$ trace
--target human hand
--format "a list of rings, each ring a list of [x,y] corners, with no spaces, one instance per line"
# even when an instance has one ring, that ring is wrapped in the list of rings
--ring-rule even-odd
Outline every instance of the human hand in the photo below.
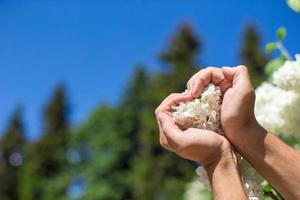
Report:
[[[205,166],[214,165],[213,163],[218,162],[225,157],[231,159],[233,158],[229,142],[227,141],[225,137],[211,131],[203,130],[194,128],[190,128],[186,130],[182,131],[176,124],[172,117],[171,110],[172,112],[172,107],[181,102],[186,101],[192,100],[194,98],[189,94],[183,93],[179,94],[177,93],[171,95],[167,97],[155,111],[158,122],[160,133],[160,144],[165,148],[169,150],[174,152],[180,156],[187,159],[195,161]]]
[[[225,136],[230,140],[232,144],[236,145],[240,138],[242,138],[245,133],[252,132],[248,129],[254,129],[259,126],[255,119],[254,112],[255,93],[249,78],[248,71],[245,66],[239,66],[235,67],[230,67],[216,68],[210,67],[202,70],[193,76],[187,83],[187,87],[193,97],[198,97],[201,93],[204,87],[211,83],[211,82],[220,87],[222,91],[223,96],[221,112],[221,123]]]
[[[239,175],[237,162],[234,151],[232,149],[230,144],[226,138],[214,132],[195,128],[190,128],[184,131],[179,129],[172,117],[172,107],[181,102],[193,100],[193,96],[187,93],[183,93],[179,94],[172,94],[165,99],[155,111],[160,131],[160,144],[167,149],[174,152],[184,158],[195,161],[204,166],[211,184],[215,200],[222,199],[229,199],[236,200],[247,199],[242,184],[241,179]]]

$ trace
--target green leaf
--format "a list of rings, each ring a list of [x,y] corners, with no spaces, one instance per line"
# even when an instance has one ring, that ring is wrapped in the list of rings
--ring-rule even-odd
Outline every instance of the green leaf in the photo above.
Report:
[[[281,41],[282,40],[283,40],[286,35],[287,31],[286,31],[285,27],[280,27],[277,31],[277,39]]]
[[[274,51],[277,47],[275,43],[267,43],[265,47],[265,51],[268,53],[270,53]]]
[[[300,13],[300,0],[287,0],[287,3],[289,7],[293,10],[298,13]]]
[[[268,77],[268,81],[272,82],[272,77],[273,73],[283,65],[286,60],[286,58],[282,56],[280,57],[272,60],[266,65],[265,69],[265,73],[266,73]]]
[[[263,189],[265,192],[269,192],[272,191],[272,186],[270,184],[266,184]]]

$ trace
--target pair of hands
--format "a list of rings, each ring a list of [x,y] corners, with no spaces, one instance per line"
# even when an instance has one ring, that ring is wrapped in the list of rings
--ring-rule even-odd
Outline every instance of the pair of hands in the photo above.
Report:
[[[174,93],[167,97],[160,105],[155,112],[158,122],[160,133],[160,144],[165,148],[175,153],[184,158],[195,161],[205,166],[211,165],[227,157],[232,158],[231,146],[230,143],[234,146],[251,128],[257,126],[254,114],[254,109],[255,93],[249,78],[248,71],[245,66],[230,67],[216,68],[211,67],[201,70],[190,79],[187,84],[188,93]],[[210,131],[191,128],[184,131],[180,130],[172,118],[172,107],[181,102],[191,100],[198,97],[210,82],[220,87],[223,97],[221,112],[221,123],[224,133],[224,137],[218,134]]]

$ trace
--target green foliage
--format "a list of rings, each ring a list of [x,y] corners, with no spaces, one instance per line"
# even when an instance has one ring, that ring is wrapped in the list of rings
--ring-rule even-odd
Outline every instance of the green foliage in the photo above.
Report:
[[[137,66],[132,78],[124,91],[122,98],[118,105],[112,106],[102,104],[81,124],[73,130],[69,130],[69,107],[67,102],[66,91],[63,85],[58,85],[44,110],[42,137],[38,140],[26,146],[24,164],[17,173],[8,171],[6,165],[0,164],[0,174],[11,174],[0,181],[0,199],[30,199],[45,200],[58,199],[62,200],[75,198],[88,200],[101,199],[117,200],[121,199],[166,200],[182,200],[186,186],[195,175],[193,166],[187,161],[163,149],[159,143],[159,132],[154,114],[154,110],[167,95],[174,92],[181,92],[185,90],[187,80],[199,69],[198,57],[201,52],[202,43],[196,36],[191,27],[185,24],[175,33],[167,49],[159,55],[163,64],[162,71],[154,72],[148,72],[143,65]],[[242,60],[248,66],[252,80],[257,85],[265,79],[264,67],[269,59],[259,50],[260,38],[254,26],[248,26],[245,31],[242,54]],[[13,128],[9,128],[6,135],[2,140],[3,148],[9,149],[12,145],[22,146],[22,126],[18,116],[16,120],[12,120]],[[9,180],[17,180],[16,176],[20,177],[17,185],[13,183],[5,184]],[[274,68],[274,64],[266,68],[268,75]],[[8,193],[2,189],[7,185],[11,188]],[[19,198],[4,196],[8,195],[20,194]],[[284,37],[285,33],[280,33],[280,39]],[[267,48],[274,51],[274,45]],[[76,186],[76,193],[71,189]]]
[[[286,58],[282,56],[278,58],[276,58],[272,60],[266,65],[265,72],[266,73],[268,78],[267,80],[270,82],[272,81],[272,77],[273,73],[283,65],[286,60]]]
[[[270,183],[265,183],[263,190],[264,192],[264,200],[283,200],[283,198],[278,191],[273,188],[272,185],[268,184]]]
[[[265,76],[264,68],[269,59],[268,58],[264,53],[260,51],[260,37],[255,26],[253,25],[249,25],[245,28],[244,35],[242,45],[241,55],[241,59],[242,63],[246,65],[248,68],[251,80],[254,86],[255,87],[256,87],[266,79],[266,74]],[[268,49],[274,48],[273,47],[273,46],[269,46]]]
[[[67,129],[68,123],[68,114],[69,109],[67,104],[65,87],[61,84],[59,84],[56,88],[54,92],[54,94],[48,105],[46,105],[44,112],[44,126],[45,134],[50,134],[55,133],[60,131],[64,131]]]
[[[132,125],[129,121],[132,113],[129,113],[125,110],[113,108],[103,104],[99,109],[92,114],[88,119],[74,134],[72,138],[68,155],[69,160],[72,164],[70,174],[74,179],[78,178],[82,178],[86,185],[86,189],[83,188],[84,191],[82,199],[130,199],[130,194],[129,187],[130,183],[128,179],[130,155],[128,153],[131,147],[131,137],[128,136]]]
[[[133,77],[123,95],[123,99],[119,106],[113,108],[105,105],[103,105],[94,113],[88,119],[77,131],[72,137],[70,147],[71,151],[76,152],[83,152],[85,148],[90,153],[81,155],[78,162],[73,163],[71,173],[84,179],[86,183],[86,187],[81,195],[82,199],[168,199],[182,199],[186,184],[191,178],[194,173],[192,165],[172,154],[162,149],[159,143],[158,136],[158,131],[154,111],[160,102],[171,92],[184,90],[187,79],[196,71],[195,62],[199,44],[189,26],[184,25],[174,37],[168,50],[162,53],[161,57],[165,64],[167,70],[163,73],[151,73],[146,71],[142,66],[138,66]]]
[[[67,146],[68,134],[68,106],[67,106],[65,90],[63,86],[59,84],[45,109],[44,116],[44,126],[45,134],[36,142],[28,146],[26,150],[26,159],[24,165],[21,170],[21,176],[20,199],[49,199],[49,197],[54,197],[51,199],[56,199],[61,196],[65,195],[65,187],[56,187],[60,179],[61,174],[65,168],[67,163],[65,158]],[[53,188],[58,190],[49,190],[49,188]]]
[[[141,107],[139,112],[140,126],[137,134],[139,147],[133,161],[132,181],[134,186],[133,191],[133,195],[134,199],[143,199],[147,200],[158,199],[181,199],[185,189],[185,185],[190,181],[194,171],[192,165],[173,154],[162,149],[159,143],[157,123],[154,114],[155,109],[166,96],[173,92],[182,92],[186,87],[186,82],[189,77],[196,72],[196,56],[200,49],[200,43],[196,38],[190,27],[184,24],[174,36],[169,47],[165,52],[161,53],[161,58],[168,70],[163,74],[154,74],[151,78],[148,88],[144,88],[146,99],[144,107]]]
[[[281,55],[280,59],[279,59],[275,62],[279,63],[277,62],[281,59],[285,59],[286,60],[291,59],[291,57],[289,53],[285,48],[282,42],[282,40],[286,37],[287,33],[286,29],[283,27],[281,27],[277,29],[276,37],[277,35],[277,41],[275,42],[267,43],[265,47],[265,51],[268,53],[272,53],[275,49],[278,49],[280,51]],[[268,74],[268,78],[270,79],[270,77]],[[273,65],[275,64],[270,64]],[[272,62],[271,60],[270,62]],[[282,57],[284,58],[281,58]]]
[[[286,29],[284,28],[286,27],[280,27],[277,31],[277,39],[280,41],[284,39],[287,33]]]
[[[277,50],[277,46],[276,43],[267,43],[265,47],[265,51],[268,53],[272,53],[276,48]]]
[[[23,150],[25,143],[24,130],[22,118],[22,110],[18,107],[14,112],[8,124],[7,128],[4,133],[4,135],[0,142],[0,199],[7,200],[15,200],[19,199],[18,193],[19,183],[18,175],[19,169],[23,161]]]

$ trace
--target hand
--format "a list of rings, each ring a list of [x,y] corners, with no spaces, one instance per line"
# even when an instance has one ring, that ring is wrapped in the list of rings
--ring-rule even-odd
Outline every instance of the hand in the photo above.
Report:
[[[244,66],[238,66],[236,67],[223,67],[222,69],[218,68],[207,68],[202,70],[193,76],[188,82],[187,86],[190,92],[193,97],[198,97],[201,93],[203,89],[207,85],[212,82],[213,83],[221,88],[223,94],[223,98],[221,112],[221,123],[225,136],[235,145],[238,139],[237,138],[242,136],[243,133],[250,132],[245,130],[259,125],[255,120],[254,111],[255,93],[250,81],[247,68]]]
[[[256,121],[254,114],[254,105],[255,97],[253,88],[250,81],[246,66],[239,66],[231,68],[225,67],[221,69],[217,68],[210,68],[202,70],[193,76],[189,81],[187,85],[191,96],[198,97],[206,85],[211,82],[221,87],[223,94],[223,99],[221,113],[221,122],[223,130],[226,136],[234,146],[236,150],[248,160],[265,179],[269,182],[287,199],[300,199],[300,193],[299,188],[300,176],[298,172],[300,171],[300,154],[280,140],[280,139],[264,130]]]
[[[174,152],[184,158],[198,162],[204,166],[211,184],[215,200],[223,199],[242,200],[247,200],[238,171],[237,161],[234,152],[231,148],[230,144],[225,137],[213,132],[205,130],[190,128],[184,131],[180,130],[173,120],[171,112],[172,111],[172,107],[181,102],[192,100],[193,96],[189,94],[181,93],[183,94],[173,94],[167,97],[155,111],[158,121],[160,133],[160,142],[162,146]]]
[[[232,159],[232,154],[229,142],[222,136],[216,133],[210,131],[192,128],[183,131],[176,125],[171,113],[172,107],[179,103],[183,101],[188,101],[194,98],[189,94],[181,93],[183,94],[173,94],[167,97],[155,111],[160,131],[160,142],[163,147],[174,152],[180,156],[187,159],[195,161],[205,166],[211,165],[213,163],[218,161],[225,156]]]

